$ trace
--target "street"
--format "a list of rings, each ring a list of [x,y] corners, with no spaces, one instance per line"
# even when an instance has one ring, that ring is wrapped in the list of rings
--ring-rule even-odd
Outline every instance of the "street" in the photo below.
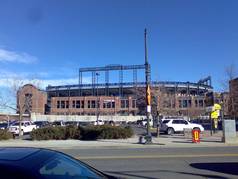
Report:
[[[103,171],[109,174],[126,178],[148,178],[152,179],[159,178],[174,178],[178,179],[191,178],[217,178],[219,179],[238,178],[238,146],[236,145],[229,146],[221,142],[222,132],[221,130],[211,136],[209,131],[204,131],[201,135],[201,142],[197,144],[193,143],[191,139],[182,134],[167,135],[161,134],[159,138],[153,137],[153,145],[148,145],[138,144],[138,136],[146,133],[146,128],[138,126],[132,125],[133,130],[136,135],[132,138],[127,140],[101,140],[95,141],[65,140],[39,141],[30,141],[29,135],[25,135],[23,140],[15,140],[3,143],[4,146],[23,146],[48,148],[61,151],[85,162],[99,170]]]
[[[62,149],[61,151],[73,156],[84,161],[94,167],[107,173],[127,178],[152,178],[150,179],[159,178],[217,178],[221,179],[230,178],[238,178],[238,147],[229,147],[208,147],[186,148],[133,148],[123,149],[117,148],[79,149]]]
[[[221,141],[221,131],[210,137],[209,131],[206,131],[202,134],[200,143],[192,143],[191,138],[188,138],[182,134],[166,135],[160,135],[160,138],[153,137],[153,145],[144,145],[138,143],[138,136],[128,139],[102,140],[92,141],[70,140],[58,140],[36,141],[18,139],[1,142],[1,147],[26,147],[24,146],[33,147],[47,148],[63,152],[83,161],[100,170],[110,174],[126,178],[149,178],[153,179],[158,178],[174,178],[178,179],[191,178],[217,178],[219,179],[238,178],[238,147],[237,143],[231,144],[226,144]],[[137,133],[143,132],[143,128],[139,128]]]

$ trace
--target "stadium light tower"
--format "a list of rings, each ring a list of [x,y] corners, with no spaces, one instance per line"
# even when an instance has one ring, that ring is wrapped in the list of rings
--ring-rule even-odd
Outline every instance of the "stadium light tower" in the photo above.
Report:
[[[145,138],[145,144],[149,144],[152,143],[152,138],[150,130],[150,121],[149,117],[150,119],[151,109],[151,99],[150,82],[150,66],[148,62],[147,51],[147,30],[146,28],[144,33],[145,49],[145,71],[146,87],[146,108],[147,124],[147,134]]]

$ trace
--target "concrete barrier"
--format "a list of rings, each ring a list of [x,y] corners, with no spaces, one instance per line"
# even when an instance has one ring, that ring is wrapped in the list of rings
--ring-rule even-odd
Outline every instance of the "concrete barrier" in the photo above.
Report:
[[[188,139],[192,139],[192,129],[186,128],[184,130],[184,138]]]
[[[83,116],[75,115],[45,115],[33,113],[31,115],[31,120],[34,121],[47,121],[51,122],[56,121],[75,121],[88,122],[92,122],[97,120],[97,117],[95,116],[81,115]],[[138,120],[144,119],[147,117],[143,116],[130,116],[132,115],[125,116],[121,116],[117,115],[113,116],[107,115],[109,116],[99,116],[99,119],[105,121],[123,122],[135,122]]]
[[[235,122],[237,121],[233,120],[224,120],[223,123],[223,136],[222,141],[226,143],[238,143],[238,139],[236,133],[236,124]]]

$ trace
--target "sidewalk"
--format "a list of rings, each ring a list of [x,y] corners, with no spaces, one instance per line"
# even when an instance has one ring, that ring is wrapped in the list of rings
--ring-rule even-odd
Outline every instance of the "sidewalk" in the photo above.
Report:
[[[212,136],[206,133],[201,135],[201,143],[192,143],[192,139],[186,137],[182,134],[178,134],[171,136],[165,135],[161,135],[159,138],[153,137],[152,142],[154,143],[149,145],[139,144],[139,136],[135,136],[132,138],[127,139],[109,140],[86,141],[76,140],[56,140],[40,141],[20,140],[20,139],[4,141],[0,141],[0,147],[8,147],[6,146],[13,147],[13,146],[20,147],[37,147],[57,149],[82,148],[170,148],[199,147],[215,147],[234,146],[238,146],[238,144],[226,144],[221,141],[221,135],[222,134],[218,133]]]

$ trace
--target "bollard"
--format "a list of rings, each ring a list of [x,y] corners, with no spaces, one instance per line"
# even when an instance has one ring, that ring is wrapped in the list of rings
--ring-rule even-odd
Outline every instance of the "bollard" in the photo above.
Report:
[[[145,143],[144,136],[140,136],[139,139],[139,144],[144,144]]]
[[[156,128],[157,126],[156,131],[156,137],[159,137],[160,133],[160,128],[158,127],[160,127],[158,123],[157,125]]]
[[[143,138],[145,139],[145,144],[152,144],[152,136],[151,135],[147,135]]]
[[[139,138],[139,142],[137,143],[142,144],[152,144],[152,136],[146,136],[148,135],[144,136],[140,136]]]
[[[192,139],[192,129],[188,128],[184,128],[184,138],[191,139]]]
[[[192,132],[192,142],[195,143],[200,143],[200,130],[196,129],[193,129]]]

